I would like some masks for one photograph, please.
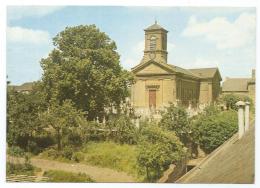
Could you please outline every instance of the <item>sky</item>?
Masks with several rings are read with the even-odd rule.
[[[255,68],[256,58],[256,12],[255,8],[240,8],[224,7],[216,8],[205,7],[201,8],[187,7],[149,7],[105,6],[8,6],[7,11],[7,35],[6,46],[7,64],[6,62],[8,80],[14,85],[18,85],[27,82],[41,80],[42,71],[40,64],[41,58],[47,57],[54,47],[52,43],[52,38],[67,27],[94,24],[102,31],[109,35],[110,38],[116,42],[121,64],[125,69],[129,70],[140,62],[143,55],[144,45],[144,29],[153,24],[155,20],[168,31],[168,63],[188,69],[195,68],[199,68],[218,67],[224,81],[226,77],[251,77],[251,70]]]

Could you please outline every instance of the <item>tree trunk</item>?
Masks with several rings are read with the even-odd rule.
[[[57,132],[57,139],[58,151],[62,150],[61,149],[61,140],[60,129],[58,129]]]

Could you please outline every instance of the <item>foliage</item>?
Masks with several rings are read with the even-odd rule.
[[[122,144],[124,143],[129,144],[136,144],[137,142],[137,130],[136,126],[132,123],[130,118],[127,115],[121,114],[113,118],[108,121],[108,126],[111,131],[114,130],[116,131],[114,138],[111,134],[110,138],[112,138],[117,142],[118,142]]]
[[[86,182],[94,182],[94,180],[89,176],[84,173],[75,173],[63,171],[57,170],[49,170],[44,173],[44,176],[48,177],[51,179],[48,181],[53,182]]]
[[[30,146],[32,146],[33,138],[37,133],[41,132],[42,128],[43,128],[40,123],[38,113],[44,109],[43,101],[40,94],[36,91],[32,91],[32,92],[27,94],[14,91],[13,89],[8,89],[7,96],[7,142],[9,146],[18,146],[28,151],[32,151],[31,150]]]
[[[72,155],[71,160],[72,160],[76,162],[80,162],[84,161],[85,157],[85,154],[82,152],[74,152]]]
[[[136,167],[136,157],[137,155],[136,146],[124,144],[120,145],[113,142],[103,142],[99,143],[91,142],[87,144],[86,144],[83,150],[82,151],[85,155],[85,159],[84,161],[88,164],[95,165],[103,167],[106,167],[122,171],[135,175],[137,174]]]
[[[232,136],[237,130],[237,115],[236,111],[231,110],[229,111],[225,111],[221,112],[211,115],[207,115],[203,114],[199,116],[196,120],[193,121],[192,126],[193,133],[195,137],[195,140],[198,140],[198,144],[200,144],[201,148],[207,153],[211,152],[222,144]]]
[[[119,63],[119,56],[116,50],[116,44],[105,33],[100,31],[95,25],[84,26],[84,25],[73,27],[66,27],[64,31],[60,32],[53,40],[56,49],[51,52],[47,58],[41,60],[41,66],[43,70],[42,84],[45,95],[45,99],[48,103],[53,100],[58,102],[59,104],[68,99],[72,100],[75,104],[76,108],[87,112],[87,116],[89,120],[93,120],[97,116],[102,117],[104,114],[104,107],[108,107],[112,104],[116,106],[129,95],[128,87],[133,81],[132,75],[128,72],[122,69]]]
[[[17,146],[10,146],[12,147],[8,147],[7,152],[8,155],[16,157],[23,157],[25,154],[24,150],[21,148]]]
[[[78,127],[85,122],[84,115],[83,111],[78,110],[74,107],[72,102],[69,100],[65,100],[61,106],[56,103],[51,104],[47,111],[41,114],[41,122],[47,126],[50,126],[55,130],[57,143],[58,147],[58,151],[62,149],[62,140],[63,136],[67,135],[72,131],[74,127]]]
[[[143,127],[141,136],[138,143],[138,155],[137,160],[141,173],[146,171],[146,176],[148,181],[153,181],[157,179],[161,176],[163,171],[167,169],[170,164],[175,163],[181,159],[185,153],[184,147],[178,138],[174,133],[170,131],[164,130],[156,125],[154,122]]]
[[[250,102],[250,103],[253,107],[253,102],[251,98],[245,95],[231,94],[226,94],[222,96],[222,99],[226,105],[228,109],[238,110],[237,109],[239,108],[236,105],[236,104],[238,101],[242,101],[246,102],[246,101]]]
[[[166,108],[166,113],[165,111],[162,115],[162,119],[160,123],[160,126],[170,131],[173,131],[185,145],[189,142],[189,135],[191,131],[190,125],[188,120],[188,116],[186,111],[185,108],[181,107],[175,107],[174,104],[171,104],[170,106]]]
[[[15,174],[16,175],[26,175],[30,176],[35,175],[36,168],[31,165],[25,164],[24,164],[16,163],[18,164],[7,162],[6,167],[6,171],[7,175]]]

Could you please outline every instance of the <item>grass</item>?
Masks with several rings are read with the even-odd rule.
[[[116,170],[125,172],[128,174],[138,178],[138,174],[136,162],[137,156],[137,151],[136,146],[132,145],[124,144],[120,144],[113,142],[90,142],[82,146],[80,150],[75,151],[70,159],[65,158],[58,154],[58,152],[53,149],[48,149],[41,153],[38,157],[52,160],[56,160],[62,162],[74,163],[77,162],[85,164],[108,168]]]
[[[6,174],[9,175],[13,174],[18,175],[25,175],[32,176],[36,174],[36,172],[42,171],[40,170],[42,169],[34,167],[30,164],[19,164],[21,163],[16,164],[8,162],[7,161],[6,168]]]
[[[129,174],[136,176],[137,172],[136,168],[136,161],[137,151],[135,146],[124,144],[123,145],[117,144],[113,142],[103,142],[99,143],[91,142],[84,146],[82,151],[81,152],[85,154],[84,161],[85,163],[102,167],[105,167],[118,170],[123,171]]]
[[[44,173],[44,176],[49,177],[49,182],[85,182],[83,183],[90,182],[94,182],[94,180],[89,177],[91,176],[89,176],[84,173],[76,173],[68,172],[57,170],[49,170]]]

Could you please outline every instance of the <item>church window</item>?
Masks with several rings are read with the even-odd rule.
[[[156,37],[154,36],[153,35],[150,39],[150,49],[151,51],[156,50]]]

